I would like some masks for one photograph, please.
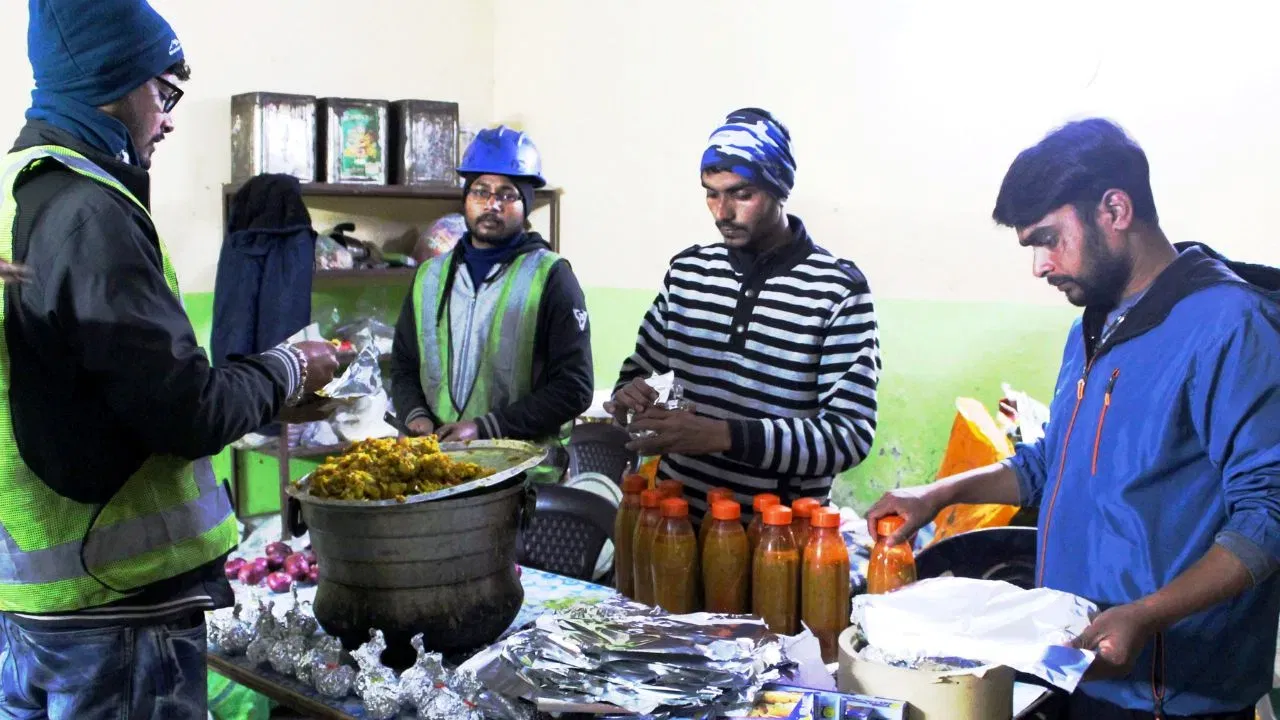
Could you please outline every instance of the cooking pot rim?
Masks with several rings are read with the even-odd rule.
[[[542,463],[548,455],[548,450],[545,446],[525,441],[506,439],[493,439],[440,443],[440,450],[446,454],[478,449],[494,449],[515,451],[527,455],[526,459],[514,465],[499,469],[491,475],[438,491],[407,496],[404,501],[390,500],[346,500],[314,497],[309,491],[310,473],[285,487],[287,494],[301,503],[328,507],[357,508],[402,507],[408,505],[445,499],[460,494],[497,485]]]

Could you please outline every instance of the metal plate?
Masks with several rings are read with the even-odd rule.
[[[546,447],[523,441],[504,439],[443,443],[439,444],[442,452],[459,462],[470,462],[496,470],[493,474],[455,486],[431,492],[408,496],[403,502],[393,500],[343,500],[313,497],[309,491],[310,474],[289,485],[286,493],[303,503],[339,507],[367,507],[400,506],[437,500],[497,485],[540,464],[546,459],[548,452]]]

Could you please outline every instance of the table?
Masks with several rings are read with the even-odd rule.
[[[325,720],[363,720],[366,716],[360,699],[352,695],[340,700],[323,697],[311,686],[275,672],[269,666],[253,667],[244,655],[228,656],[211,646],[206,656],[208,667],[236,682],[265,695],[283,706],[308,716]],[[525,592],[524,603],[512,625],[503,636],[529,623],[545,612],[558,610],[579,602],[597,602],[615,595],[613,589],[528,568],[522,568],[521,582]],[[233,582],[239,602],[256,604],[256,598],[271,594],[263,588],[249,588]],[[288,595],[270,597],[277,602],[276,615],[282,614],[291,603]],[[314,600],[314,587],[299,591],[299,600]],[[402,713],[402,718],[416,720],[416,713]]]
[[[209,668],[244,686],[263,694],[286,708],[322,720],[364,720],[366,716],[360,699],[352,695],[339,700],[323,697],[311,686],[275,672],[268,666],[253,667],[244,655],[228,656],[211,646],[206,656]],[[597,602],[615,595],[614,589],[529,568],[522,568],[521,579],[525,594],[524,602],[515,620],[502,637],[528,624],[544,613],[559,610],[580,602]],[[1034,685],[1019,683],[1015,686],[1014,701],[1015,718],[1030,718],[1037,707],[1049,697],[1050,693]],[[291,604],[289,595],[273,595],[263,587],[249,588],[234,582],[238,602],[254,605],[259,597],[267,596],[276,602],[275,614],[282,615]],[[299,591],[299,600],[314,601],[315,587]],[[401,713],[404,720],[416,720],[416,713]]]

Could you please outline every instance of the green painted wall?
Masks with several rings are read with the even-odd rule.
[[[954,399],[959,396],[974,397],[993,409],[1004,381],[1048,403],[1058,368],[1063,340],[1075,313],[1071,308],[988,303],[879,300],[877,304],[884,367],[879,392],[879,428],[871,459],[841,477],[834,490],[835,501],[864,509],[886,489],[931,481],[939,464],[954,415]],[[597,387],[611,387],[622,360],[632,351],[639,323],[655,294],[650,290],[588,288],[586,292],[592,327]],[[405,290],[401,287],[317,291],[312,314],[324,332],[333,328],[333,308],[343,312],[372,312],[393,323]],[[255,512],[267,512],[275,506],[274,465],[255,463],[249,474]],[[212,293],[186,295],[187,308],[201,342],[207,342],[212,312]],[[215,464],[223,477],[230,471],[227,452]]]
[[[939,465],[954,417],[954,400],[959,396],[975,397],[994,411],[1003,381],[1048,403],[1057,374],[1065,335],[1076,313],[1072,308],[986,303],[911,301],[885,299],[877,302],[884,367],[878,392],[879,422],[871,459],[843,475],[833,491],[835,501],[864,510],[887,489],[932,481]],[[641,318],[654,298],[654,291],[593,288],[586,291],[592,327],[597,387],[611,387],[622,360],[631,353]]]

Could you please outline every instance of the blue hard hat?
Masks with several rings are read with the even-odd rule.
[[[458,173],[465,175],[493,174],[528,179],[536,187],[542,187],[547,183],[542,176],[540,155],[535,145],[526,133],[502,126],[480,130],[467,148],[457,169]]]

